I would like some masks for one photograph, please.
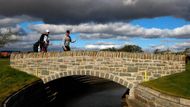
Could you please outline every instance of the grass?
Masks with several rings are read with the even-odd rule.
[[[20,89],[27,85],[32,83],[33,82],[39,80],[39,79],[33,76],[27,74],[23,72],[21,72],[10,67],[9,64],[9,59],[0,59],[0,106],[4,100],[9,96]]]
[[[186,71],[168,76],[162,77],[158,79],[149,81],[143,83],[141,84],[145,86],[161,92],[167,94],[179,97],[190,99],[190,63],[186,65]]]

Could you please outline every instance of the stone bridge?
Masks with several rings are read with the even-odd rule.
[[[46,83],[63,77],[77,75],[86,75],[98,77],[110,80],[122,85],[130,89],[130,94],[133,95],[132,91],[135,86],[139,83],[157,78],[168,75],[181,72],[185,70],[185,55],[174,55],[170,54],[164,55],[160,55],[141,53],[136,53],[114,52],[103,52],[79,51],[77,52],[61,52],[39,53],[17,53],[11,55],[10,63],[11,67],[36,76],[42,79]]]

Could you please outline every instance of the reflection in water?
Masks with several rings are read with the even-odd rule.
[[[55,100],[50,103],[47,107],[122,107],[122,95],[125,93],[126,89],[126,88],[120,85],[110,81],[108,81],[97,79],[97,81],[95,81],[91,79],[86,79],[86,77],[85,77],[85,81],[89,80],[87,81],[89,82],[81,82],[81,79],[75,79],[77,78],[75,77],[66,77],[68,78],[63,78],[59,80],[55,81],[52,82],[48,84],[53,91],[58,93],[56,96]],[[84,78],[82,79],[83,81],[84,79]]]

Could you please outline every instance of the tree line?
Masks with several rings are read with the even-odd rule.
[[[137,52],[138,53],[143,52],[142,48],[136,45],[125,45],[125,46],[117,49],[117,48],[112,47],[112,48],[103,49],[100,51],[113,51],[126,52]]]

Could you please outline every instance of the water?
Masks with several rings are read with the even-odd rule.
[[[126,88],[120,85],[113,82],[106,82],[94,84],[90,85],[91,84],[82,84],[76,83],[70,80],[63,80],[62,82],[53,83],[54,87],[56,86],[58,93],[59,93],[54,101],[47,106],[48,107],[122,107],[122,95],[125,93],[126,89]],[[67,81],[68,82],[64,82],[64,87],[63,84],[58,90],[57,86],[58,84],[63,83],[63,81]],[[60,91],[61,90],[63,91]]]

